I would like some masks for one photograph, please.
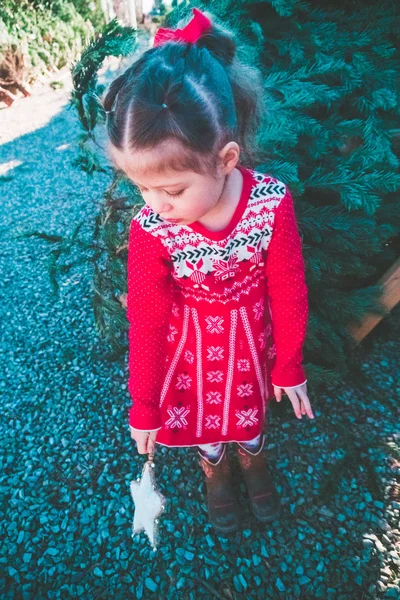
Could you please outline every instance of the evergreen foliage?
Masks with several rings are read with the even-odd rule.
[[[22,54],[25,58],[25,71],[24,76],[29,82],[33,82],[39,75],[64,67],[77,58],[94,32],[94,27],[90,21],[81,16],[72,3],[63,1],[53,1],[5,0],[0,3],[0,67],[2,63],[2,56],[10,48],[16,53]],[[103,22],[98,21],[99,27]]]
[[[360,323],[367,312],[385,313],[378,300],[382,290],[376,282],[398,256],[400,219],[398,192],[400,187],[398,86],[399,54],[396,44],[399,21],[392,2],[388,0],[377,6],[360,5],[355,16],[333,6],[328,9],[316,2],[270,1],[261,2],[222,0],[218,2],[179,3],[167,16],[164,26],[177,26],[178,20],[189,15],[193,6],[210,10],[236,32],[240,43],[239,56],[262,69],[265,85],[266,119],[258,135],[263,155],[259,164],[249,166],[283,180],[292,191],[303,244],[310,304],[309,328],[304,350],[305,364],[311,389],[340,382],[350,374],[362,381],[358,351],[347,329],[351,323]],[[129,37],[135,33],[112,25],[105,29],[100,43],[91,44],[74,69],[75,92],[72,99],[85,132],[80,141],[81,153],[76,163],[90,174],[109,169],[112,180],[96,230],[108,257],[103,266],[96,266],[95,316],[100,329],[120,352],[123,348],[120,305],[121,297],[126,291],[125,271],[127,231],[133,212],[142,202],[135,189],[124,177],[112,171],[104,156],[96,155],[95,125],[103,123],[103,112],[99,102],[100,90],[94,87],[95,74],[103,61],[105,48],[113,48],[111,54],[128,55]]]

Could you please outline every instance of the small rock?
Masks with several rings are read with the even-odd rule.
[[[322,572],[324,568],[324,563],[321,559],[321,562],[320,560],[316,568],[316,569],[318,572]]]
[[[386,532],[391,530],[391,526],[384,519],[380,519],[377,521],[379,526],[382,530],[386,531]]]
[[[385,553],[386,551],[386,549],[379,539],[376,539],[375,541],[375,545],[378,551],[382,553]]]
[[[276,580],[276,587],[277,587],[279,591],[285,591],[286,589],[283,583],[279,577]]]
[[[319,512],[325,516],[329,518],[332,518],[334,515],[334,513],[327,508],[325,507],[321,507]]]
[[[155,592],[157,589],[157,584],[149,577],[148,576],[145,580],[145,584],[146,588],[153,592]]]
[[[386,590],[385,596],[383,597],[388,598],[394,598],[398,600],[399,596],[399,587],[397,586],[389,585]]]
[[[357,585],[360,586],[362,585],[362,580],[363,582],[361,574],[357,574],[354,580]]]

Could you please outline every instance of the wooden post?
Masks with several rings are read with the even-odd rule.
[[[127,14],[128,26],[132,27],[136,29],[137,29],[137,21],[136,8],[136,4],[135,0],[125,0],[127,7]]]
[[[101,0],[101,4],[103,12],[105,16],[105,19],[107,23],[111,21],[116,15],[113,4],[113,0]]]
[[[390,311],[395,307],[400,300],[400,257],[387,271],[378,282],[378,283],[383,285],[384,290],[380,300],[381,305]],[[368,334],[384,317],[370,312],[366,316],[360,326],[353,325],[349,329],[352,336],[357,344],[363,340]]]
[[[113,8],[115,14],[118,19],[123,25],[132,27],[137,29],[136,9],[135,0],[112,0]]]
[[[136,15],[137,23],[139,24],[143,24],[144,22],[144,15],[143,4],[143,0],[135,0],[136,11]]]

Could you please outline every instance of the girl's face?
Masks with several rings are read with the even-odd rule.
[[[201,219],[207,215],[207,219],[218,217],[226,206],[226,198],[221,197],[226,177],[230,175],[239,159],[239,146],[234,142],[229,142],[220,153],[222,160],[215,177],[207,174],[199,174],[193,171],[157,171],[156,164],[162,163],[162,156],[170,157],[173,152],[179,150],[175,145],[180,143],[175,140],[170,140],[160,143],[157,150],[135,151],[121,151],[110,144],[109,153],[116,167],[124,172],[138,187],[146,204],[164,219],[185,224],[190,224]]]

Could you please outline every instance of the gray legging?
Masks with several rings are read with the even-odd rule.
[[[220,443],[215,443],[200,445],[198,447],[202,455],[211,460],[219,458],[221,456],[223,448],[223,442],[218,442]],[[240,442],[242,446],[248,450],[253,451],[259,448],[263,433],[261,433],[250,441]]]

